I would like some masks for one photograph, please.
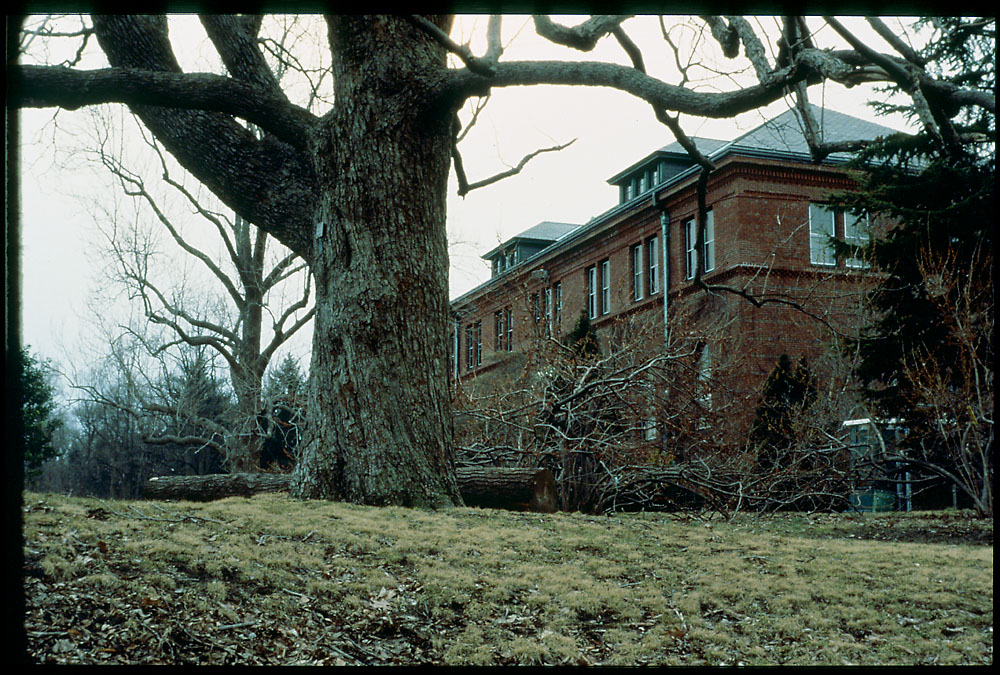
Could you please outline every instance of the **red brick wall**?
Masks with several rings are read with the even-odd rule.
[[[781,293],[837,328],[849,333],[853,322],[851,311],[856,274],[845,280],[844,271],[809,264],[808,203],[823,201],[833,192],[851,188],[851,181],[841,170],[804,165],[789,167],[778,162],[735,160],[723,162],[708,184],[707,204],[714,211],[716,268],[704,276],[705,283]],[[636,312],[655,314],[662,322],[664,267],[660,259],[660,292],[637,303],[632,300],[631,247],[655,235],[662,250],[660,212],[648,201],[604,225],[599,233],[534,260],[505,281],[468,300],[462,309],[469,313],[462,326],[473,320],[483,321],[483,370],[508,355],[494,353],[493,311],[510,305],[515,315],[515,351],[536,334],[530,308],[531,293],[542,293],[546,283],[530,273],[541,268],[548,272],[548,284],[562,283],[563,304],[562,325],[555,328],[557,336],[571,331],[587,301],[586,268],[609,258],[612,276],[611,313],[592,322],[607,343],[613,323]],[[669,301],[671,314],[688,315],[685,331],[693,335],[723,318],[730,320],[718,349],[741,355],[740,377],[747,388],[759,387],[782,353],[814,359],[826,347],[829,328],[820,321],[788,306],[772,304],[759,307],[730,294],[705,306],[703,292],[685,279],[684,222],[695,215],[697,205],[693,179],[660,197],[669,214]],[[465,377],[464,342],[460,351],[460,375]]]

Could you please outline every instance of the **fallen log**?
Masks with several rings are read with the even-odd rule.
[[[456,470],[459,488],[466,505],[471,506],[550,513],[557,510],[557,491],[553,475],[550,470],[533,468],[479,467],[463,467]],[[291,485],[291,474],[234,473],[187,476],[162,476],[149,479],[143,488],[143,497],[150,499],[170,499],[194,501],[210,501],[232,496],[251,496],[255,494],[288,491]]]
[[[466,505],[470,506],[550,513],[556,512],[558,506],[557,487],[552,473],[549,469],[531,468],[488,467],[462,467],[457,469],[456,474],[460,492]]]
[[[255,494],[287,491],[290,487],[291,476],[287,474],[233,473],[229,474],[216,474],[181,476],[164,476],[150,478],[144,486],[143,496],[148,499],[172,499],[192,501],[211,501],[232,496],[251,496]]]

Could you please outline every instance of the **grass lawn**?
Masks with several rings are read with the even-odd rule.
[[[729,521],[659,513],[598,517],[561,513],[549,515],[466,508],[432,511],[296,501],[280,493],[206,503],[104,500],[26,493],[24,499],[26,627],[30,652],[38,662],[77,664],[303,664],[844,665],[993,664],[993,522],[953,512],[898,514],[742,514]]]

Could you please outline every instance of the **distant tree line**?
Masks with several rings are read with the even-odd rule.
[[[77,385],[78,399],[70,406],[57,408],[51,383],[39,387],[38,367],[28,369],[27,386],[36,393],[27,416],[32,422],[24,440],[31,449],[26,455],[27,488],[34,490],[123,499],[140,498],[143,484],[153,476],[229,473],[233,468],[227,460],[224,444],[241,425],[239,406],[226,378],[218,374],[211,352],[188,346],[180,350],[176,364],[141,387],[136,373],[128,371],[122,358],[116,361],[118,368],[104,367],[88,386]],[[305,411],[305,378],[295,358],[289,354],[264,376],[264,407],[259,411],[254,428],[263,446],[258,471],[289,471],[294,464]]]

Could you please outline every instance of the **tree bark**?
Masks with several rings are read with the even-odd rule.
[[[467,467],[457,469],[457,481],[466,505],[473,506],[551,513],[557,510],[557,491],[553,475],[548,469],[528,468]],[[190,476],[166,476],[151,478],[144,487],[143,496],[148,499],[178,499],[192,501],[210,501],[232,496],[250,496],[255,494],[288,491],[292,488],[292,476],[288,474],[259,474],[237,473]]]
[[[316,220],[312,269],[317,289],[311,369],[309,417],[301,457],[295,472],[293,494],[301,498],[327,498],[367,504],[435,507],[462,504],[455,479],[448,377],[448,262],[445,220],[447,180],[450,166],[452,108],[435,105],[434,89],[445,62],[445,52],[409,23],[397,18],[329,17],[329,26],[337,107],[319,123],[312,152],[321,189]]]

